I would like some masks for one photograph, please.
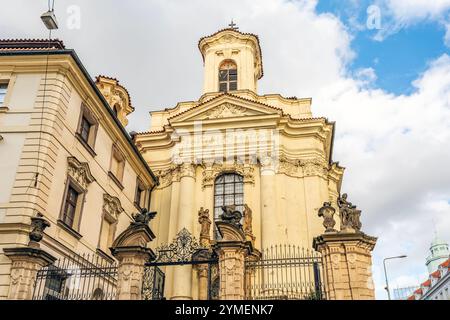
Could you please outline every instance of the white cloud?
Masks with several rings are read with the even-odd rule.
[[[396,33],[402,29],[425,20],[434,21],[441,25],[445,25],[445,17],[450,9],[450,0],[435,0],[431,1],[425,0],[376,0],[376,5],[380,7],[382,24],[380,30],[374,35],[373,40],[382,41],[389,36]]]
[[[450,9],[450,0],[431,0],[433,1],[425,0],[386,0],[386,4],[389,9],[393,12],[394,16],[398,19],[406,21],[410,21],[429,18],[433,19],[440,18],[443,13]]]
[[[374,267],[378,298],[385,298],[382,257],[404,253],[408,255],[408,259],[389,264],[389,273],[393,283],[406,283],[405,279],[421,279],[425,271],[424,261],[433,232],[432,217],[436,220],[441,237],[450,241],[450,205],[445,205],[450,199],[450,90],[450,56],[444,55],[431,62],[425,72],[414,82],[415,92],[410,95],[393,95],[372,87],[376,74],[371,69],[361,69],[359,75],[351,74],[347,67],[356,54],[350,48],[352,38],[344,24],[332,14],[318,14],[314,12],[315,1],[288,2],[279,0],[187,1],[159,0],[129,3],[122,1],[80,1],[82,25],[80,30],[65,30],[65,9],[74,2],[59,0],[56,7],[58,18],[62,27],[55,35],[64,40],[67,46],[75,49],[92,75],[103,74],[117,77],[129,89],[136,110],[130,120],[129,130],[147,130],[149,122],[148,111],[173,106],[177,101],[194,100],[201,96],[202,78],[202,61],[196,45],[199,38],[227,25],[233,17],[242,31],[255,33],[260,36],[264,61],[265,75],[260,84],[260,93],[279,92],[286,96],[313,97],[313,111],[315,116],[323,115],[336,122],[334,158],[347,168],[343,188],[349,195],[351,200],[363,210],[363,229],[368,233],[380,237],[374,253]],[[47,7],[34,1],[16,1],[0,12],[0,37],[44,37],[46,33],[39,20],[39,16]],[[423,7],[427,17],[437,17],[449,1],[440,1],[441,5]],[[419,15],[401,5],[401,0],[392,9],[404,16],[416,17]]]
[[[444,42],[446,46],[450,48],[450,21],[448,21],[445,25],[445,30],[446,30],[444,38]]]

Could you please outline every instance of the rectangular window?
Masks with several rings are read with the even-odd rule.
[[[138,179],[137,182],[135,196],[135,205],[139,208],[145,208],[146,206],[145,202],[146,196],[145,188],[142,182]]]
[[[111,246],[114,240],[115,232],[115,228],[116,224],[112,221],[108,219],[106,215],[105,215],[102,221],[101,229],[100,234],[99,248],[105,253],[108,253]]]
[[[2,105],[5,99],[6,94],[8,85],[8,83],[0,83],[0,105]]]
[[[91,129],[91,125],[88,120],[84,117],[82,117],[80,132],[81,138],[87,143],[89,143],[89,134]]]
[[[124,171],[125,165],[125,158],[122,153],[118,150],[116,146],[113,146],[112,151],[110,170],[110,172],[115,179],[119,182],[121,188],[124,188],[121,184],[123,180]]]
[[[94,151],[96,136],[98,128],[98,121],[92,112],[88,108],[86,105],[82,104],[81,109],[80,118],[76,135],[79,140],[86,148],[90,152],[92,156],[96,155]]]
[[[78,202],[79,192],[76,190],[70,185],[69,185],[66,196],[64,209],[63,212],[62,221],[68,226],[72,228],[73,228]]]
[[[63,196],[60,215],[58,221],[58,225],[76,238],[78,239],[82,237],[78,232],[80,226],[81,216],[85,193],[86,192],[70,175],[67,179],[65,191]]]

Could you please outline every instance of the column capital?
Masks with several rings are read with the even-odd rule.
[[[180,178],[186,177],[190,177],[195,179],[195,177],[196,165],[191,163],[183,163],[179,165]]]

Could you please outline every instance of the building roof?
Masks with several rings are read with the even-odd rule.
[[[430,274],[430,276],[436,278],[440,278],[441,274],[442,273],[438,270],[436,270],[436,271]]]
[[[450,258],[448,259],[444,262],[439,265],[444,268],[446,267],[450,269]]]
[[[427,280],[421,284],[421,286],[426,287],[430,287],[431,285],[431,280],[429,279]]]
[[[0,39],[0,51],[17,51],[44,50],[42,51],[49,50],[61,50],[65,49],[65,46],[61,40],[55,39],[50,39],[52,40],[46,39]]]

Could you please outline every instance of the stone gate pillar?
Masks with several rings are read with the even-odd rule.
[[[352,203],[347,201],[347,195],[343,194],[337,202],[339,208],[340,226],[340,231],[333,229],[336,223],[334,219],[334,214],[336,210],[332,207],[330,202],[325,202],[322,208],[319,209],[319,216],[324,218],[325,233],[313,239],[313,248],[322,254],[323,271],[322,280],[325,284],[326,298],[332,300],[368,300],[375,299],[373,279],[372,278],[372,257],[371,253],[376,245],[377,238],[369,236],[360,231],[361,227],[360,218],[361,211],[356,208]]]
[[[142,296],[142,284],[144,272],[144,267],[145,263],[154,259],[156,254],[146,245],[156,237],[148,226],[149,221],[156,215],[156,212],[147,212],[145,208],[139,213],[133,215],[134,221],[130,223],[129,227],[125,230],[117,237],[112,246],[111,251],[113,255],[119,262],[118,271],[118,278],[116,299],[121,300],[140,300]]]
[[[219,267],[220,285],[219,300],[243,300],[245,297],[245,259],[253,252],[252,241],[247,241],[240,221],[242,214],[229,207],[224,207],[224,212],[221,216],[222,221],[216,221],[216,225],[222,238],[214,246],[219,258]]]
[[[50,226],[49,222],[42,217],[39,213],[38,216],[31,218],[31,225],[32,229],[29,235],[30,240],[27,247],[5,248],[3,249],[4,253],[12,262],[10,274],[10,283],[8,299],[19,300],[31,300],[38,271],[43,267],[53,263],[57,259],[40,248],[39,243],[43,237],[45,228]]]
[[[328,233],[315,238],[313,244],[314,248],[322,254],[323,268],[323,278],[327,298],[331,300],[371,300],[375,299],[374,288],[372,277],[372,259],[371,254],[376,242],[376,238],[371,237],[361,232],[362,233]]]

